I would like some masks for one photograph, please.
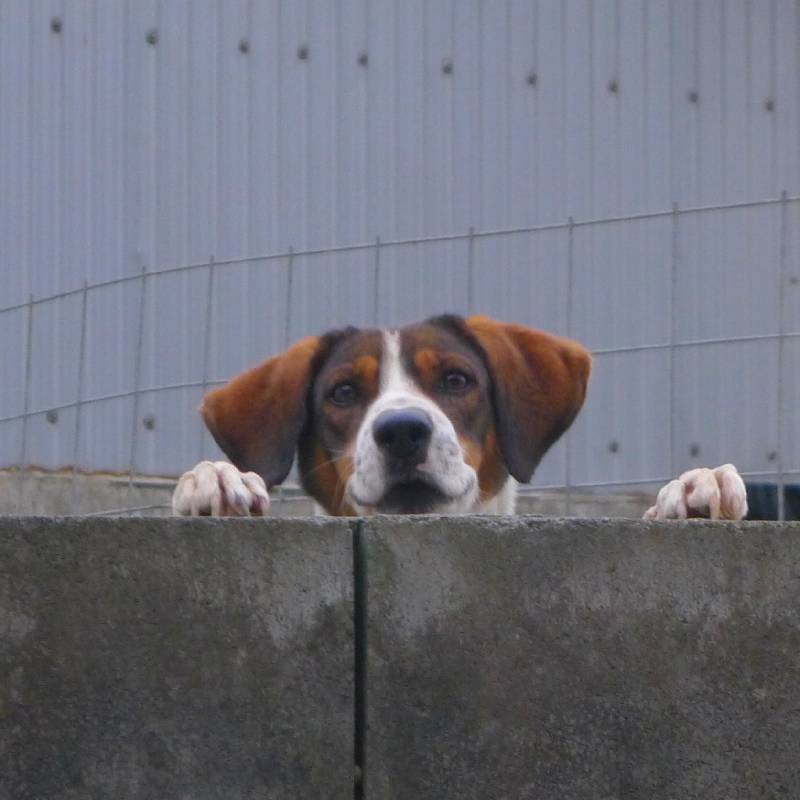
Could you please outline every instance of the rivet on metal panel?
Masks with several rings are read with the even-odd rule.
[[[308,60],[309,56],[309,49],[307,45],[303,44],[298,47],[297,54],[298,59],[303,60]]]
[[[688,98],[689,102],[694,103],[699,103],[699,94],[697,90],[690,90],[688,94]]]
[[[148,31],[146,35],[146,40],[149,45],[155,46],[158,42],[158,33],[155,28]]]
[[[800,284],[800,277],[796,276],[791,276],[788,281],[790,285],[795,286]]]
[[[777,451],[770,451],[767,456],[768,461],[773,463],[777,461],[778,455]]]
[[[365,51],[361,51],[358,56],[357,60],[359,65],[363,66],[367,66],[369,58],[368,57],[368,53]]]
[[[60,33],[63,28],[63,24],[62,19],[58,17],[54,17],[51,21],[50,25],[52,33]]]
[[[245,37],[239,40],[238,48],[241,53],[245,54],[249,52],[250,46],[249,40]]]
[[[51,410],[46,413],[45,417],[48,423],[53,424],[57,424],[59,416],[57,410]]]
[[[442,72],[448,75],[452,74],[454,68],[452,59],[447,58],[442,61]]]
[[[538,77],[537,72],[533,71],[527,74],[526,80],[527,84],[532,87],[536,86],[538,82]]]
[[[616,79],[611,79],[608,84],[608,88],[609,92],[614,93],[618,93],[619,89],[619,81]]]
[[[773,98],[766,98],[764,105],[766,111],[771,112],[775,109],[775,102]]]
[[[145,429],[149,430],[153,430],[155,427],[155,417],[151,414],[144,416],[142,422]]]
[[[699,456],[701,451],[700,445],[696,443],[691,444],[689,449],[689,453],[692,458],[695,458]]]
[[[616,453],[620,450],[619,442],[615,440],[613,440],[609,443],[608,448],[611,453]]]

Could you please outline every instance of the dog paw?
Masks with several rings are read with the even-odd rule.
[[[181,476],[173,494],[172,503],[173,515],[182,516],[263,516],[269,507],[270,501],[264,481],[260,476],[253,472],[242,473],[231,464],[224,462],[203,461]]]
[[[655,504],[645,512],[643,519],[674,519],[703,518],[733,520],[743,519],[748,511],[746,491],[744,483],[734,464],[725,464],[715,469],[698,468],[686,472],[664,486],[659,492]]]

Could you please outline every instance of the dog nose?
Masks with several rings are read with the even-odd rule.
[[[433,429],[432,421],[428,414],[418,409],[386,410],[378,416],[373,425],[373,437],[380,450],[395,461],[411,462],[415,465],[425,460]]]

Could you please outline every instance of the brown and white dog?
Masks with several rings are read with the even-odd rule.
[[[296,454],[302,485],[326,514],[337,515],[384,513],[513,513],[517,482],[528,482],[543,455],[570,425],[583,404],[591,368],[591,356],[579,343],[547,333],[478,316],[465,319],[447,314],[398,330],[363,330],[348,328],[301,340],[285,352],[253,368],[206,396],[201,411],[208,428],[232,463],[203,461],[180,478],[173,497],[173,511],[180,515],[261,515],[269,506],[268,490],[285,480]],[[717,470],[694,471],[665,486],[647,518],[703,516],[741,518],[746,512],[744,485],[734,467],[727,465]]]

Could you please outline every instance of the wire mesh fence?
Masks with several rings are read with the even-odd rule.
[[[576,275],[575,242],[579,231],[651,220],[667,220],[670,226],[668,295],[662,299],[669,317],[668,338],[658,341],[637,341],[626,345],[592,348],[595,356],[665,355],[668,392],[667,430],[663,434],[663,447],[667,449],[666,470],[645,471],[623,479],[587,480],[575,476],[569,432],[563,450],[563,480],[540,483],[535,489],[564,491],[565,511],[570,514],[572,491],[654,487],[679,473],[676,421],[680,384],[677,362],[681,351],[723,345],[741,349],[749,343],[768,342],[777,344],[776,384],[763,390],[775,393],[774,439],[778,446],[770,457],[771,469],[742,469],[744,477],[775,482],[778,488],[778,517],[785,518],[783,486],[800,475],[788,465],[784,446],[792,424],[785,377],[790,366],[789,344],[800,340],[800,331],[792,327],[785,298],[788,285],[798,282],[796,256],[790,247],[789,212],[800,204],[800,196],[783,193],[781,197],[737,203],[672,208],[646,213],[590,219],[568,219],[557,224],[486,230],[470,229],[462,233],[354,243],[326,248],[298,249],[167,266],[71,288],[0,308],[0,319],[21,313],[24,330],[24,369],[21,389],[21,409],[16,413],[0,414],[0,425],[21,424],[17,462],[9,464],[19,475],[18,510],[22,511],[24,478],[32,465],[29,431],[32,418],[52,418],[61,411],[74,409],[71,469],[74,478],[95,465],[80,462],[80,446],[86,435],[102,435],[85,429],[85,410],[96,404],[127,400],[130,405],[127,477],[131,486],[135,477],[142,397],[189,389],[203,391],[232,377],[211,374],[212,314],[216,289],[226,270],[239,265],[286,264],[285,297],[273,300],[286,306],[283,341],[287,345],[295,334],[315,331],[295,331],[291,322],[304,300],[295,278],[298,260],[361,253],[369,258],[372,288],[369,317],[374,325],[381,325],[381,298],[384,291],[384,258],[393,250],[409,246],[460,242],[466,245],[466,261],[462,269],[466,300],[464,311],[483,311],[477,287],[482,268],[475,256],[477,243],[491,239],[509,239],[522,234],[535,237],[552,231],[566,237],[565,262],[559,266],[565,274],[566,329],[560,333],[576,335]],[[712,213],[773,207],[779,212],[776,276],[777,307],[772,331],[731,336],[688,338],[679,337],[677,321],[682,312],[678,298],[679,233],[684,220]],[[145,361],[146,310],[155,281],[171,275],[204,273],[206,285],[206,304],[197,313],[203,316],[202,366],[194,380],[151,384],[144,381]],[[89,344],[88,309],[93,294],[120,285],[138,285],[135,328],[133,332],[132,387],[124,391],[90,394],[86,386],[87,348]],[[76,389],[73,400],[36,406],[32,398],[31,383],[34,366],[33,332],[37,316],[43,308],[71,298],[80,302]],[[116,507],[94,513],[146,513],[166,510],[163,502]],[[281,502],[292,503],[299,495],[292,492],[280,495]],[[205,440],[200,429],[197,451],[201,451]]]

